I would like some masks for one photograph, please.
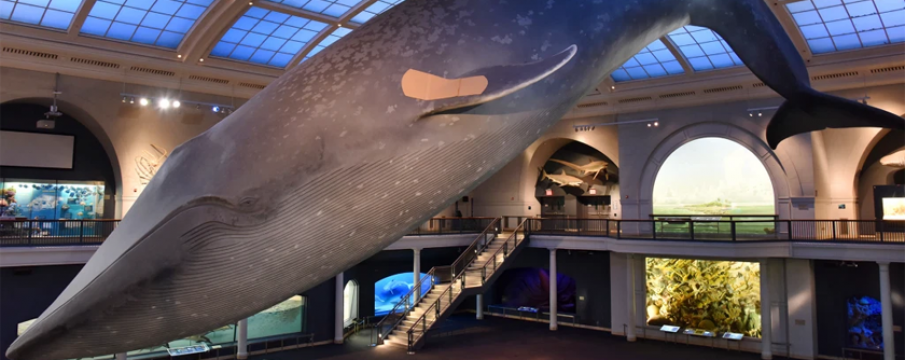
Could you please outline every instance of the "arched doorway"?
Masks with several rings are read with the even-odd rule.
[[[598,150],[581,142],[571,141],[560,147],[540,165],[539,175],[535,184],[535,197],[540,204],[540,216],[546,218],[614,218],[616,214],[611,201],[619,198],[619,169],[610,158]]]
[[[877,220],[899,218],[892,214],[891,210],[905,206],[905,169],[893,164],[883,165],[880,160],[884,157],[897,152],[905,150],[905,145],[902,140],[905,136],[905,132],[901,130],[891,130],[877,140],[873,147],[865,154],[863,164],[858,174],[857,184],[858,204],[858,213],[860,220]],[[884,200],[887,204],[884,209]]]
[[[350,326],[359,316],[359,283],[355,280],[351,280],[346,283],[343,291],[344,317],[344,327]]]
[[[14,158],[21,155],[23,160],[15,166],[1,166],[4,197],[0,204],[5,204],[3,216],[50,220],[55,219],[81,219],[114,218],[116,213],[116,189],[121,186],[116,163],[109,155],[108,146],[104,142],[105,138],[100,138],[83,122],[67,111],[61,116],[54,119],[52,128],[38,127],[38,120],[45,119],[44,113],[49,109],[45,105],[19,101],[0,104],[0,117],[3,121],[0,127],[5,137],[27,139],[46,139],[48,144],[60,145],[59,149],[49,150],[35,160],[55,154],[61,157],[71,156],[71,163],[59,167],[47,166],[26,159],[26,152],[35,150],[15,150],[5,152],[4,157]]]

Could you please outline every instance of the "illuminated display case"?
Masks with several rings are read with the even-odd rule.
[[[53,220],[61,219],[72,220],[95,219],[103,218],[104,210],[104,198],[105,186],[103,182],[95,181],[49,181],[6,179],[1,179],[0,184],[2,191],[0,198],[0,217],[8,219]]]

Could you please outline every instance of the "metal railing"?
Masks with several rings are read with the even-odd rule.
[[[459,274],[465,270],[484,249],[487,245],[489,240],[486,238],[491,234],[495,237],[500,231],[500,218],[494,218],[476,238],[469,247],[464,250],[457,259],[450,267],[450,274],[453,279]]]
[[[432,268],[406,293],[390,312],[385,315],[372,329],[371,334],[371,344],[382,344],[384,339],[399,325],[426,294],[426,292],[417,292],[423,288],[422,284],[429,281],[433,290],[436,268]],[[418,293],[417,298],[412,301],[416,293]]]
[[[731,241],[809,241],[832,242],[883,243],[905,243],[905,221],[836,220],[694,220],[686,218],[665,218],[648,220],[571,219],[530,219],[528,228],[533,235],[561,235],[610,237],[620,239],[647,240]]]
[[[529,220],[525,220],[520,224],[508,238],[504,240],[501,247],[494,252],[481,268],[481,285],[485,284],[489,274],[492,275],[503,262],[527,237],[527,233],[526,226]]]
[[[101,219],[97,220],[0,220],[0,246],[42,246],[65,245],[99,245],[112,233],[119,223],[119,220],[112,220]]]
[[[458,234],[470,234],[479,233],[489,226],[490,222],[499,221],[499,218],[489,217],[472,217],[470,218],[433,218],[412,231],[407,235],[435,235]]]

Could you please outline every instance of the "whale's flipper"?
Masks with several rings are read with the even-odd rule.
[[[828,128],[873,127],[905,129],[905,119],[877,108],[846,99],[818,92],[812,89],[808,89],[793,100],[787,100],[778,110],[767,127],[766,135],[768,144],[775,149],[782,140],[797,134],[821,130]]]
[[[513,93],[545,78],[567,64],[577,52],[577,45],[571,45],[563,51],[550,57],[534,62],[515,65],[506,65],[496,66],[474,70],[458,77],[460,79],[484,77],[487,81],[486,88],[478,95],[455,97],[433,101],[429,107],[421,114],[421,118],[451,110],[478,105],[492,101]]]
[[[695,2],[690,14],[690,24],[711,28],[723,37],[749,69],[768,86],[787,100],[772,119],[767,131],[769,145],[774,148],[784,139],[794,135],[827,128],[866,127],[905,128],[902,118],[882,110],[848,100],[820,93],[810,87],[809,75],[803,60],[780,23],[773,14],[768,4],[762,0],[735,0],[731,1],[717,1]]]

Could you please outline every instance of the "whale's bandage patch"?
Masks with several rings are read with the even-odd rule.
[[[423,100],[433,100],[457,97],[477,95],[484,93],[488,86],[488,80],[484,75],[472,76],[456,79],[448,79],[413,69],[409,69],[403,76],[401,82],[403,93],[408,97]]]

